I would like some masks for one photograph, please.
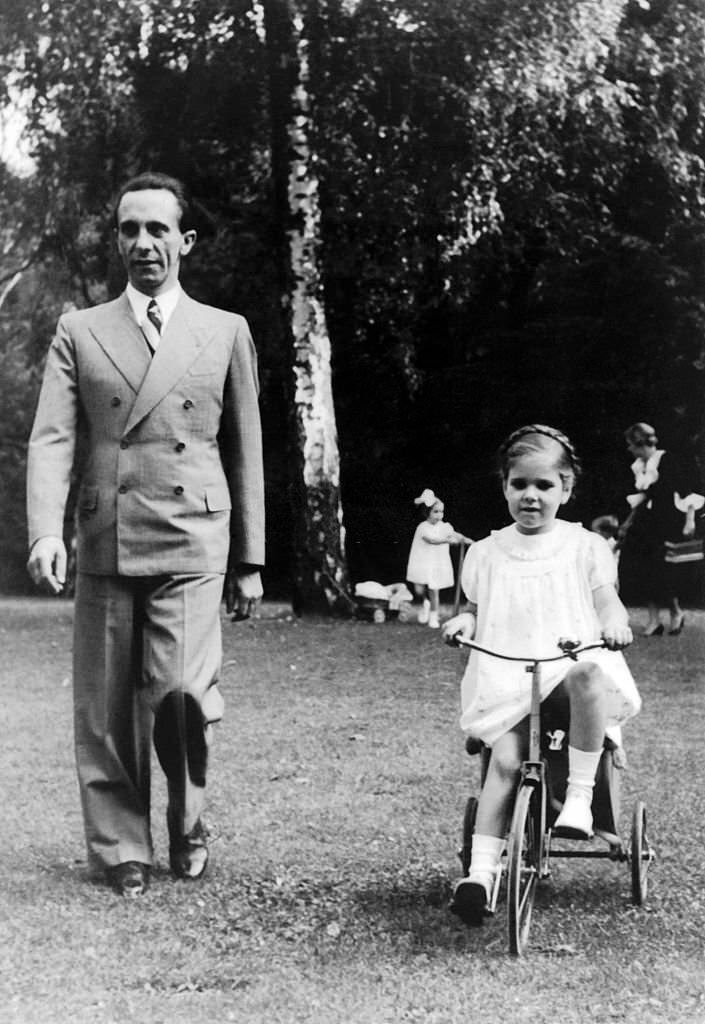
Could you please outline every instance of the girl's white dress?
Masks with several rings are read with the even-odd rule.
[[[476,643],[506,654],[532,657],[558,654],[558,638],[573,637],[584,643],[599,641],[601,629],[593,604],[593,590],[616,581],[616,562],[605,539],[578,524],[557,520],[549,533],[533,535],[522,534],[513,523],[471,546],[463,564],[461,583],[468,600],[477,606]],[[490,745],[530,713],[531,678],[523,663],[504,661],[471,651],[461,687],[461,728]],[[608,678],[608,727],[618,726],[638,712],[642,703],[623,654],[598,648],[577,657],[599,664]],[[542,700],[562,681],[572,662],[565,660],[542,665]]]
[[[442,519],[435,523],[424,520],[417,527],[411,544],[406,574],[406,578],[409,582],[427,585],[430,589],[437,590],[453,587],[454,582],[454,574],[450,555],[449,542],[454,531],[451,525]],[[425,537],[437,540],[447,540],[448,543],[429,543]]]

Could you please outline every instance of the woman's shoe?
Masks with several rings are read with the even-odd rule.
[[[672,624],[668,634],[674,636],[681,633],[685,624],[685,613],[681,612],[680,616],[675,617],[671,620]]]
[[[660,636],[664,633],[664,628],[663,623],[658,623],[651,626],[647,626],[644,630],[643,635],[646,637]]]

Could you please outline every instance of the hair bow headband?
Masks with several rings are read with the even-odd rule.
[[[429,508],[433,506],[437,500],[437,497],[431,489],[425,488],[420,496],[414,499],[414,503],[418,505],[422,504]]]

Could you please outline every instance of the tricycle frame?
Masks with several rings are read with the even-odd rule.
[[[551,874],[550,863],[552,858],[578,858],[607,859],[631,864],[632,902],[641,906],[646,898],[648,870],[655,856],[646,833],[646,813],[643,803],[637,802],[632,819],[631,843],[627,846],[616,833],[596,829],[595,834],[607,843],[607,849],[552,848],[552,828],[547,826],[549,799],[547,776],[548,766],[541,749],[541,667],[543,663],[569,658],[576,661],[579,653],[604,646],[603,642],[582,646],[574,640],[559,640],[560,654],[542,658],[528,658],[503,655],[457,635],[453,640],[460,645],[495,657],[526,663],[526,671],[532,673],[528,756],[522,763],[507,840],[506,859],[497,875],[488,906],[490,915],[496,912],[503,880],[506,879],[508,940],[511,954],[522,957],[528,948],[532,912],[538,883]],[[468,874],[477,798],[471,797],[466,806],[463,834],[463,847],[460,853],[464,873]],[[611,751],[604,750],[602,757],[611,756]]]

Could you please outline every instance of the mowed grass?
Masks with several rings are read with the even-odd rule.
[[[71,605],[66,602],[4,600],[0,605],[3,693],[2,749],[3,855],[0,895],[0,1019],[8,1024],[141,1024],[238,1021],[242,1024],[393,1024],[410,1021],[438,1024],[472,1021],[582,1024],[586,1021],[691,1024],[705,1023],[704,710],[705,614],[693,611],[680,638],[637,639],[628,656],[644,698],[644,710],[625,732],[630,764],[623,778],[622,834],[627,838],[634,800],[644,799],[657,860],[651,870],[648,906],[632,907],[628,865],[601,861],[556,862],[553,876],[542,887],[534,914],[529,955],[521,961],[508,956],[504,910],[482,930],[467,930],[447,912],[447,899],[460,870],[456,855],[464,802],[477,788],[478,764],[464,753],[458,725],[458,682],[462,655],[443,646],[436,632],[408,623],[372,624],[318,619],[293,620],[281,606],[265,605],[258,620],[236,625],[224,620],[226,717],[217,730],[206,819],[212,831],[212,864],[205,882],[192,886],[171,880],[167,864],[163,779],[155,767],[153,826],[157,860],[151,891],[142,901],[124,902],[87,872],[73,762],[70,687]]]

